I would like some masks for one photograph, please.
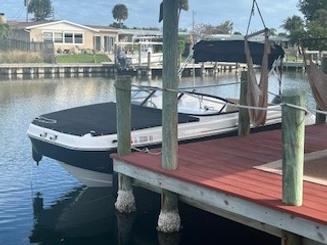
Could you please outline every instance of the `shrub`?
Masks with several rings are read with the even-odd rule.
[[[0,52],[0,63],[43,63],[43,59],[40,53],[36,52],[27,52],[16,50],[12,50],[14,51],[4,51]]]

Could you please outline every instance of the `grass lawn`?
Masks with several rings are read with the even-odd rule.
[[[57,63],[94,63],[109,62],[110,60],[107,55],[103,54],[63,54],[65,55],[60,55],[56,56],[56,59]]]

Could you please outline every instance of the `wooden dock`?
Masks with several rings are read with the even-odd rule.
[[[178,150],[178,168],[174,170],[166,170],[161,167],[161,155],[141,153],[133,153],[120,157],[114,154],[114,171],[142,182],[146,185],[170,191],[177,194],[180,199],[198,207],[281,237],[284,231],[303,237],[307,244],[327,244],[327,186],[322,184],[304,181],[304,196],[303,205],[299,207],[285,205],[282,201],[282,176],[275,173],[260,170],[256,167],[282,159],[282,150],[281,129],[253,134],[245,137],[232,137],[194,143],[179,145]],[[307,126],[305,141],[305,153],[319,152],[327,149],[327,124]]]

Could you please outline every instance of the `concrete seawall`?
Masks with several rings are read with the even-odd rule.
[[[114,74],[115,72],[114,64],[108,63],[102,64],[0,64],[0,77],[9,79],[32,78],[55,77],[67,77],[90,76],[98,74]]]

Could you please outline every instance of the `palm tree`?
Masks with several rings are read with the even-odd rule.
[[[291,44],[299,43],[297,42],[304,37],[304,22],[302,18],[298,16],[294,15],[291,17],[289,17],[285,20],[283,25],[281,26],[288,32]]]
[[[284,29],[290,33],[302,30],[304,29],[304,23],[303,19],[299,16],[294,15],[291,17],[289,17],[285,20],[283,25],[282,26]]]
[[[178,15],[179,17],[182,10],[187,11],[189,10],[189,5],[188,0],[179,0],[179,10]]]
[[[34,14],[34,20],[36,21],[40,21],[45,20],[52,17],[53,15],[53,9],[52,5],[51,0],[30,0],[32,1],[28,1],[28,13],[30,13]]]
[[[189,5],[188,0],[178,0],[178,19],[180,16],[180,14],[182,10],[187,11],[189,10]],[[160,23],[163,19],[163,0],[160,5],[160,12],[159,21]]]
[[[113,17],[120,25],[120,27],[122,27],[122,23],[128,18],[128,10],[126,6],[127,5],[121,4],[116,4],[112,10],[112,13]]]

